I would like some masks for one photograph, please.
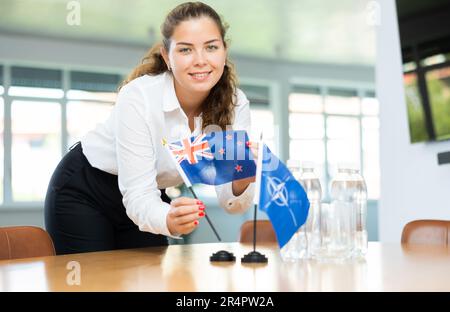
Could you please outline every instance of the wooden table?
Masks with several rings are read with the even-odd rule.
[[[281,261],[277,245],[258,246],[257,250],[265,254],[270,259],[266,265],[256,264],[242,264],[239,259],[252,249],[252,245],[245,245],[237,243],[215,243],[210,244],[175,245],[164,248],[150,248],[78,254],[60,256],[0,261],[0,291],[450,291],[450,252],[448,248],[428,247],[403,247],[399,244],[369,243],[369,252],[364,260],[341,263],[325,263],[311,260],[293,263]],[[208,258],[212,253],[222,249],[232,251],[238,259],[235,263],[211,263]],[[76,284],[77,262],[80,269],[80,285]]]

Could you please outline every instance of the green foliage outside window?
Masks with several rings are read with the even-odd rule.
[[[447,68],[430,71],[427,75],[427,84],[435,130],[437,140],[441,140],[450,139],[450,70]]]
[[[410,76],[408,80],[405,76],[405,96],[407,104],[407,108],[411,140],[411,144],[412,143],[420,142],[429,140],[429,136],[426,128],[425,117],[417,85],[417,80]]]

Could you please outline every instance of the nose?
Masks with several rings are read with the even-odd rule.
[[[200,50],[195,53],[194,65],[198,67],[202,67],[206,65],[207,63],[207,59],[205,55],[203,50]]]

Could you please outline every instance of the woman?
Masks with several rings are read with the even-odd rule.
[[[176,237],[192,232],[205,214],[203,202],[181,196],[171,202],[163,190],[167,187],[181,184],[182,180],[161,143],[161,139],[175,140],[203,132],[209,126],[218,125],[223,129],[230,124],[235,129],[248,130],[250,125],[249,103],[244,94],[235,87],[235,74],[227,58],[226,29],[217,13],[211,7],[199,2],[181,4],[169,13],[161,28],[163,37],[162,44],[155,45],[144,58],[143,64],[134,69],[119,91],[116,104],[108,120],[83,137],[81,141],[66,154],[56,169],[50,182],[45,203],[45,215],[46,227],[53,240],[58,254],[167,245],[167,237]],[[250,178],[216,187],[219,202],[229,213],[243,213],[251,204],[254,187]]]

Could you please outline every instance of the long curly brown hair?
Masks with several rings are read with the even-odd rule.
[[[144,75],[157,75],[165,72],[169,70],[160,52],[161,46],[168,52],[170,47],[170,39],[173,34],[176,27],[182,22],[191,19],[202,17],[209,17],[215,22],[220,32],[224,46],[227,48],[227,43],[225,37],[228,26],[222,22],[221,18],[216,11],[206,4],[199,2],[188,2],[179,5],[170,12],[161,26],[162,42],[155,44],[147,53],[142,60],[141,64],[135,68],[123,82],[119,89],[132,80]],[[234,66],[227,57],[223,73],[221,77],[202,104],[202,111],[203,115],[202,126],[203,131],[206,127],[216,125],[225,130],[227,125],[231,125],[234,117],[235,96],[237,80]]]

